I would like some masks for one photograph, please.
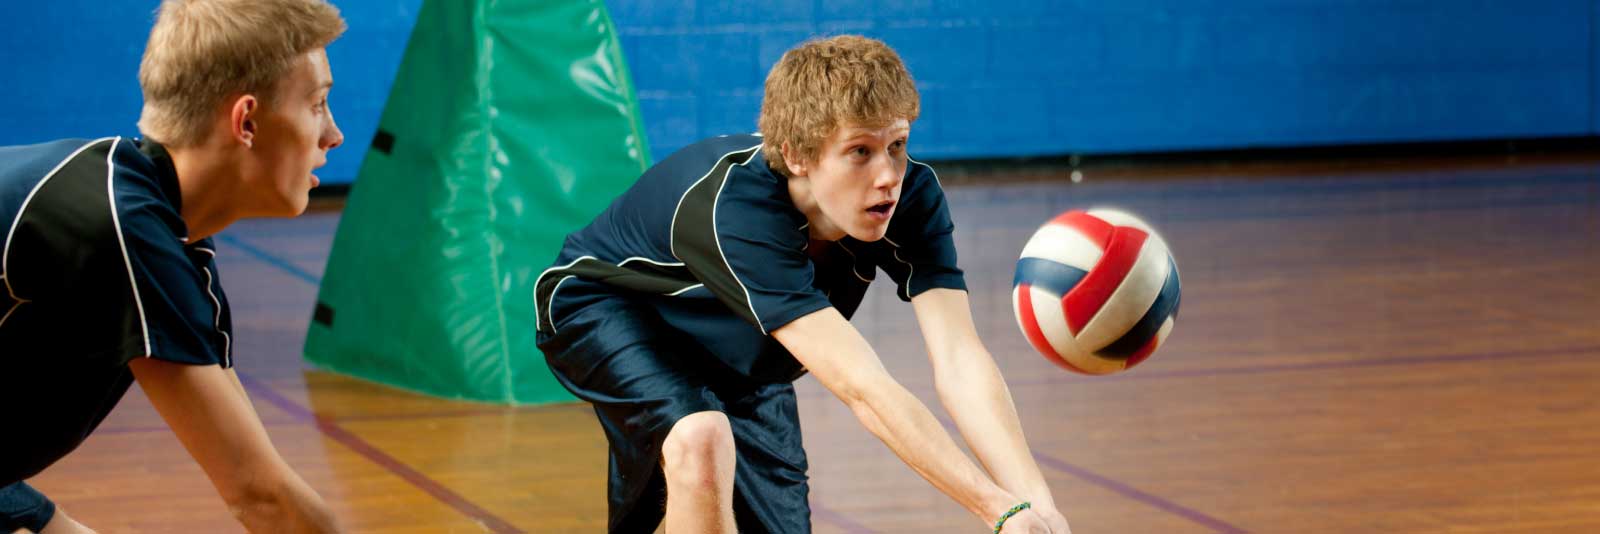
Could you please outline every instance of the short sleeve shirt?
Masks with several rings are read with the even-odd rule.
[[[915,161],[908,165],[898,207],[883,240],[867,243],[847,237],[813,255],[806,221],[789,196],[786,179],[769,168],[761,152],[762,138],[754,134],[714,137],[689,146],[658,162],[590,224],[568,236],[555,264],[538,278],[535,292],[538,328],[547,335],[560,328],[563,318],[595,299],[624,297],[650,304],[668,324],[688,334],[729,366],[750,376],[797,377],[804,369],[770,334],[795,319],[830,306],[851,317],[878,271],[887,273],[897,286],[897,295],[905,301],[932,288],[966,289],[951,234],[953,227],[944,195],[932,167]]]
[[[74,449],[112,409],[133,380],[126,364],[143,356],[185,364],[231,366],[231,320],[214,261],[215,250],[210,239],[190,242],[180,214],[181,199],[176,173],[167,152],[157,144],[115,137],[96,140],[65,140],[30,146],[0,147],[0,228],[5,231],[0,251],[0,404],[6,412],[7,439],[0,439],[0,485],[30,476]]]

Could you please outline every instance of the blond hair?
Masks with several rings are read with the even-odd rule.
[[[770,167],[787,176],[791,175],[780,148],[787,142],[794,156],[815,162],[818,151],[829,135],[842,126],[883,127],[898,119],[914,122],[920,113],[919,96],[909,72],[896,52],[879,40],[853,35],[842,35],[829,38],[810,40],[786,52],[767,76],[758,126],[764,137],[763,151]]]
[[[145,102],[137,125],[145,137],[174,146],[187,146],[199,143],[210,133],[213,110],[231,95],[252,94],[269,103],[277,83],[301,55],[328,45],[347,28],[337,9],[323,0],[164,0],[161,4],[140,65],[139,79]]]

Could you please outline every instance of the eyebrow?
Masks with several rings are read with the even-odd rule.
[[[863,131],[844,138],[841,142],[851,142],[861,138],[871,138],[876,137],[873,131]],[[909,132],[909,128],[904,131],[893,131],[891,136],[897,140],[898,138],[907,136]]]

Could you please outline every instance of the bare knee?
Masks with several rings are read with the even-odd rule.
[[[735,456],[735,447],[731,426],[725,414],[713,411],[705,411],[685,416],[675,424],[663,443],[662,454],[663,469],[669,486],[678,486],[688,489],[706,489],[715,488],[731,477]]]

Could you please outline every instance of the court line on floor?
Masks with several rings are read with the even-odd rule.
[[[810,507],[814,518],[826,522],[831,523],[845,530],[845,532],[852,534],[876,534],[876,531],[852,520],[846,516],[840,513],[812,501]]]
[[[314,286],[320,286],[320,276],[314,275],[285,260],[271,254],[262,249],[239,238],[226,234],[218,234],[218,239],[244,251],[258,260],[278,268]]]
[[[1480,353],[1461,353],[1427,356],[1406,356],[1380,359],[1350,360],[1330,362],[1311,362],[1256,366],[1163,371],[1153,370],[1142,372],[1135,370],[1117,374],[1089,377],[1071,375],[1064,372],[1038,379],[1007,381],[1012,386],[1055,385],[1067,383],[1079,384],[1198,377],[1226,377],[1285,372],[1353,369],[1446,363],[1469,363],[1490,360],[1502,360],[1577,356],[1600,351],[1600,346],[1582,346],[1554,349],[1536,349],[1513,351],[1495,351]]]
[[[247,388],[296,418],[309,423],[314,422],[319,431],[402,478],[448,505],[496,532],[518,533],[522,531],[396,459],[352,433],[339,426],[337,422],[345,419],[318,415],[282,396],[265,383],[238,372],[239,379]],[[320,278],[239,238],[219,234],[219,239],[243,250],[262,262],[280,269],[314,286],[320,285]],[[811,507],[816,519],[837,525],[852,534],[872,534],[874,531],[825,506],[813,503]]]
[[[1222,520],[1137,488],[1044,453],[1035,451],[1032,456],[1043,466],[1062,472],[1133,500],[1171,514],[1179,516],[1223,534],[1248,534],[1246,530]],[[959,428],[947,416],[939,415],[938,420],[951,434],[960,435]]]
[[[333,419],[321,416],[287,398],[266,384],[243,373],[237,373],[241,383],[257,398],[266,401],[300,421],[314,426],[324,435],[402,479],[493,532],[506,534],[523,533],[524,531],[479,506],[342,427]]]

